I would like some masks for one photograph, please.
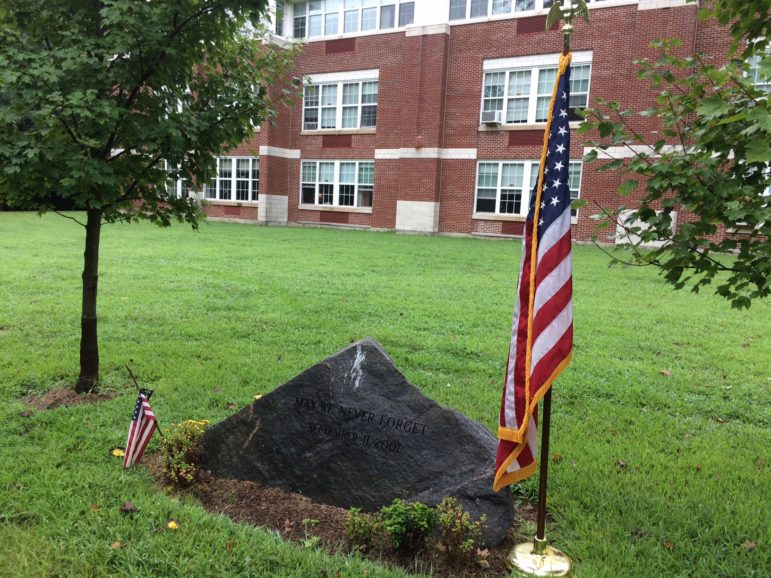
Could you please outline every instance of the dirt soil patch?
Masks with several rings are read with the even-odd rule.
[[[348,514],[346,509],[318,503],[305,496],[247,481],[220,479],[203,472],[193,485],[178,492],[194,496],[210,512],[225,515],[238,522],[246,523],[275,531],[284,539],[303,544],[316,544],[333,554],[353,553],[355,549],[347,540],[345,525]],[[494,549],[478,551],[472,560],[462,565],[450,564],[441,551],[431,548],[414,555],[407,555],[397,551],[388,542],[361,554],[366,557],[386,565],[397,566],[408,572],[426,573],[438,577],[497,577],[510,576],[505,562],[506,556],[513,545],[530,539],[511,529],[505,539]],[[158,485],[165,486],[161,453],[146,454],[142,461]],[[516,525],[535,520],[535,508],[530,504],[524,504],[515,513]]]
[[[112,399],[118,395],[117,393],[89,393],[83,394],[75,392],[73,388],[57,388],[40,395],[32,395],[24,397],[22,401],[38,410],[45,410],[54,409],[60,407],[68,407],[85,404],[94,404]]]

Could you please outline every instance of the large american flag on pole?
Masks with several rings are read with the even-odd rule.
[[[570,192],[568,182],[570,135],[568,118],[570,63],[571,54],[561,56],[550,105],[539,169],[539,178],[531,195],[529,212],[525,226],[522,261],[518,283],[507,369],[498,430],[499,444],[496,462],[495,490],[524,479],[535,471],[538,444],[537,429],[537,404],[571,359],[573,338],[572,297],[571,223]]]
[[[124,468],[129,468],[141,459],[142,455],[152,436],[157,426],[155,416],[148,400],[152,394],[152,390],[141,389],[138,396],[131,422],[129,427],[125,453],[123,462]]]

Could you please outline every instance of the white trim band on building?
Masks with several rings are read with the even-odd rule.
[[[262,156],[271,156],[289,159],[301,159],[301,151],[298,149],[289,149],[263,145],[259,147],[259,154]]]
[[[629,146],[611,146],[604,149],[596,147],[584,147],[583,152],[584,156],[595,150],[599,153],[597,158],[601,160],[608,159],[623,159],[636,157],[641,154],[645,154],[649,157],[653,158],[659,156],[652,146],[644,145],[631,145]],[[665,153],[683,151],[683,147],[679,145],[665,145],[661,151]]]
[[[687,2],[687,0],[639,0],[638,7],[638,11],[658,9],[678,7],[687,6],[687,5],[698,6],[698,2]]]
[[[477,156],[477,148],[471,148],[465,149],[429,147],[425,148],[375,149],[374,160],[395,160],[404,158],[421,159],[465,160],[476,160]]]
[[[379,69],[369,69],[365,70],[348,71],[324,73],[311,74],[303,76],[307,84],[318,84],[349,81],[374,80],[379,80]]]
[[[559,53],[546,54],[518,57],[510,57],[484,60],[483,65],[483,71],[490,71],[521,68],[529,68],[553,65],[558,66],[560,55]],[[591,63],[593,50],[573,52],[571,64]]]

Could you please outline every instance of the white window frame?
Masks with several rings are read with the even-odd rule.
[[[747,63],[750,69],[747,72],[747,76],[758,90],[764,91],[767,94],[771,94],[771,78],[761,78],[760,73],[759,62],[761,57],[757,55],[750,58]],[[770,57],[767,53],[766,58]]]
[[[204,199],[208,201],[213,201],[247,203],[257,203],[259,200],[259,185],[260,181],[259,172],[259,157],[237,156],[231,157],[217,157],[215,161],[216,163],[216,175],[209,183],[204,184]],[[230,193],[228,197],[223,197],[224,191],[221,183],[226,180],[220,176],[221,162],[229,162],[230,168],[230,175],[227,180],[230,186]],[[237,174],[238,166],[238,161],[249,160],[249,175],[248,179],[238,178]],[[247,199],[238,199],[237,196],[238,181],[248,180]],[[254,171],[256,167],[256,179]]]
[[[491,100],[502,100],[502,108],[489,110],[501,110],[503,114],[503,125],[511,127],[537,125],[544,125],[546,120],[536,120],[537,105],[539,97],[551,96],[551,85],[547,95],[538,93],[538,81],[541,74],[551,70],[556,70],[559,59],[559,54],[544,55],[486,60],[483,64],[482,86],[481,101],[479,115],[481,124],[486,101]],[[515,99],[518,95],[509,95],[509,81],[511,74],[525,71],[530,71],[529,91],[526,96],[528,100],[527,116],[525,120],[520,122],[508,122],[508,107],[510,99]],[[571,95],[571,99],[578,94],[586,94],[586,106],[588,106],[591,91],[592,51],[575,52],[570,66],[574,68],[589,66],[589,77],[586,91],[577,92]],[[501,96],[489,97],[485,95],[486,81],[488,75],[503,74],[503,92]],[[571,76],[571,86],[574,80]],[[524,94],[519,97],[524,98]]]
[[[527,216],[529,210],[530,196],[535,185],[534,179],[537,179],[539,160],[505,160],[485,159],[477,161],[474,190],[473,213],[473,218],[514,218],[518,220],[524,220]],[[501,205],[503,166],[508,164],[513,165],[522,165],[523,169],[522,184],[522,197],[519,212],[514,213],[500,212]],[[479,188],[491,189],[494,187],[479,187],[479,180],[480,166],[484,164],[497,164],[495,208],[494,212],[486,211],[478,211],[477,206]],[[574,171],[578,170],[577,188],[570,188],[571,202],[581,197],[581,186],[583,175],[583,162],[579,160],[569,160],[569,175],[575,175]],[[578,210],[571,208],[571,223],[577,223]]]
[[[374,159],[342,159],[338,160],[326,159],[303,159],[300,164],[300,181],[299,202],[300,208],[330,208],[348,210],[354,210],[358,209],[371,212],[374,201],[375,184],[374,179]],[[341,183],[354,185],[353,199],[354,205],[340,205],[340,167],[342,163],[355,163],[355,183]],[[303,195],[304,186],[310,184],[310,181],[305,181],[303,175],[306,164],[315,164],[314,199],[313,203],[304,202]],[[319,172],[320,163],[333,163],[333,183],[321,183]],[[333,197],[331,203],[319,203],[320,184],[333,184]],[[371,184],[359,182],[360,170],[361,165],[366,163],[372,166],[373,179]],[[362,186],[372,186],[371,197],[372,205],[359,205],[359,194]]]
[[[167,181],[165,189],[169,196],[179,198],[187,198],[190,194],[191,190],[187,185],[187,180],[183,178],[177,179],[171,179],[173,180]],[[168,175],[175,171],[171,167],[168,162],[168,161],[163,161],[164,170]]]
[[[548,0],[533,0],[533,8],[518,9],[517,4],[518,0],[487,0],[487,9],[485,14],[471,16],[471,8],[474,0],[465,0],[465,15],[461,17],[451,18],[452,12],[448,12],[448,18],[450,23],[457,23],[467,20],[477,20],[493,18],[502,18],[523,15],[531,15],[546,12],[551,9],[551,4],[543,5]],[[611,6],[629,4],[636,4],[638,0],[585,0],[588,7],[599,7],[604,5]],[[507,10],[500,10],[494,12],[494,4],[501,4],[505,5],[508,1],[509,6]],[[552,0],[552,3],[557,3],[562,4],[564,0]],[[452,0],[449,4],[450,10],[452,6]]]
[[[376,129],[377,125],[379,90],[379,70],[368,70],[364,71],[354,71],[343,73],[332,73],[311,75],[306,78],[303,94],[302,121],[302,131],[371,131]],[[357,92],[358,96],[356,104],[343,104],[344,85],[353,84],[358,85]],[[343,128],[343,110],[348,108],[356,106],[356,126]],[[321,128],[323,108],[335,108],[335,126]],[[377,90],[375,102],[363,102],[363,85],[375,82]],[[375,107],[375,123],[371,126],[362,126],[362,112],[365,107]],[[324,87],[336,86],[336,95],[334,105],[324,105],[322,99]],[[307,106],[307,99],[309,87],[315,87],[319,90],[317,96],[318,102],[315,106]],[[306,110],[316,109],[317,113],[316,126],[306,125]]]
[[[296,2],[293,7],[292,22],[292,36],[296,38],[304,38],[311,40],[327,37],[334,37],[382,31],[400,30],[414,23],[415,6],[416,0],[316,0],[314,1]],[[384,9],[393,6],[394,11],[393,25],[382,29],[382,17]],[[364,10],[374,10],[375,16],[374,26],[363,30]],[[402,16],[402,6],[412,4],[412,21],[400,25],[400,20]],[[356,30],[345,31],[346,13],[356,13]],[[310,22],[312,17],[320,18],[319,33],[311,35]],[[299,19],[304,19],[304,35],[295,37],[295,22]],[[336,17],[337,25],[334,30],[328,30],[328,22],[332,22],[332,17]]]

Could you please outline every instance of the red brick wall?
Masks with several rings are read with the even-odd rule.
[[[333,222],[394,229],[398,200],[440,202],[439,232],[516,234],[519,226],[509,221],[472,220],[477,160],[537,159],[540,154],[540,138],[527,132],[478,130],[484,60],[497,58],[557,53],[562,48],[559,30],[544,31],[534,19],[509,19],[452,26],[450,33],[407,37],[403,31],[356,37],[355,40],[307,42],[289,77],[332,72],[379,69],[378,125],[375,134],[353,134],[344,136],[301,135],[303,98],[298,94],[292,104],[281,105],[274,127],[265,123],[255,139],[233,151],[233,154],[255,154],[261,144],[300,152],[301,159],[374,159],[376,149],[477,149],[477,160],[440,160],[435,158],[375,160],[375,193],[372,214],[299,210],[300,160],[263,156],[261,159],[261,194],[288,195],[289,222]],[[592,23],[577,22],[572,47],[574,51],[593,50],[590,100],[598,95],[637,110],[647,108],[654,96],[635,78],[637,66],[632,61],[643,56],[656,56],[648,46],[653,39],[669,36],[683,39],[682,53],[701,51],[723,55],[730,41],[726,31],[713,22],[697,23],[697,6],[638,11],[636,5],[591,10]],[[615,192],[623,177],[613,173],[595,173],[596,164],[584,164],[580,195],[591,203],[580,211],[573,238],[586,240],[607,234],[596,230],[591,215],[599,210],[635,202],[635,196],[621,200]],[[634,117],[632,127],[654,141],[660,133],[658,123],[651,118]],[[572,135],[571,159],[581,159],[586,141],[597,135]]]

